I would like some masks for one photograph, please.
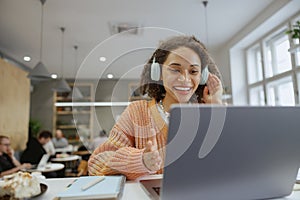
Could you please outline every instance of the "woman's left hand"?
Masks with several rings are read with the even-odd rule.
[[[222,104],[222,98],[223,90],[222,85],[220,80],[217,76],[210,73],[206,84],[208,85],[206,86],[205,87],[203,93],[203,102],[206,104]]]

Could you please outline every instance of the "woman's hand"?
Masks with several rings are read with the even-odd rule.
[[[203,97],[202,99],[205,104],[222,104],[222,98],[223,90],[222,85],[220,80],[217,76],[210,73],[206,84],[208,85],[206,86],[205,87],[203,93]]]
[[[162,159],[159,153],[158,149],[155,134],[156,136],[155,130],[153,129],[150,130],[152,131],[154,136],[152,142],[150,139],[147,143],[146,148],[143,155],[143,161],[145,165],[149,170],[150,171],[157,171],[161,168],[162,160]]]

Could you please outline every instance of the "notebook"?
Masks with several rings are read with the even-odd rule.
[[[103,199],[116,200],[121,198],[126,179],[125,176],[119,175],[117,176],[104,176],[103,180],[99,182],[96,180],[102,179],[102,177],[100,176],[86,176],[80,177],[70,186],[64,191],[58,194],[57,197],[58,197],[62,200],[68,200],[97,199]],[[83,191],[83,187],[87,186],[90,185],[90,187],[88,187],[84,190]]]
[[[181,106],[175,105],[171,111],[168,135],[168,144],[166,150],[166,157],[164,173],[160,195],[151,195],[154,189],[162,183],[158,182],[152,188],[152,192],[148,192],[152,199],[173,200],[181,199],[228,200],[238,200],[263,199],[287,196],[291,193],[295,182],[300,164],[300,125],[299,121],[300,107],[247,107],[239,106],[215,107],[196,105],[187,105]]]

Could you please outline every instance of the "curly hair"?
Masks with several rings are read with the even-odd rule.
[[[157,99],[156,101],[162,100],[164,97],[166,92],[161,80],[157,81],[153,81],[151,78],[151,65],[154,58],[156,62],[160,64],[160,71],[161,69],[162,65],[166,60],[171,51],[175,50],[181,47],[191,48],[195,53],[197,53],[201,61],[201,70],[203,70],[207,65],[210,72],[216,75],[220,78],[220,74],[218,70],[216,65],[208,53],[206,48],[203,43],[202,43],[197,39],[193,36],[176,36],[171,38],[170,38],[165,41],[161,42],[158,48],[154,52],[151,57],[145,65],[142,74],[141,73],[140,90],[141,94],[145,95],[146,93],[149,97]],[[194,94],[190,100],[191,102],[195,102],[202,103],[203,88],[206,87],[200,84]]]

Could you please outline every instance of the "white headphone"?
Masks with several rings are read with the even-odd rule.
[[[151,65],[151,79],[154,81],[159,81],[160,79],[160,64],[156,62],[155,61],[155,56]],[[209,73],[208,67],[206,66],[202,71],[201,76],[201,80],[199,84],[200,85],[205,85],[208,79]]]

